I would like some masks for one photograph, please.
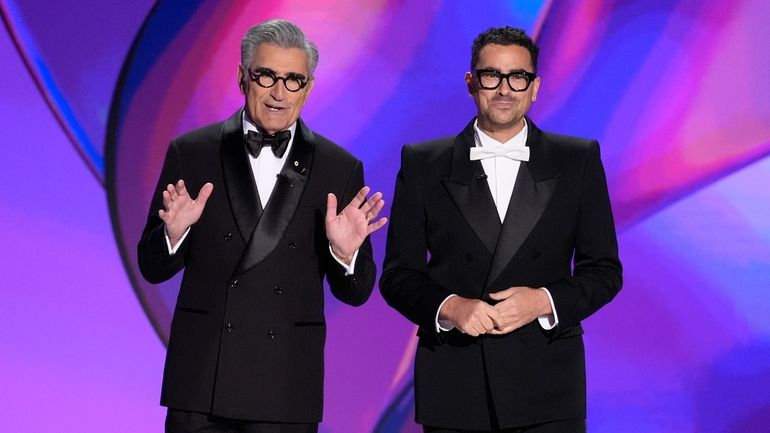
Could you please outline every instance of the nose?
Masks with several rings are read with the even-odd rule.
[[[509,95],[512,91],[506,79],[502,79],[504,80],[501,80],[500,84],[496,90],[496,93],[501,96]]]
[[[277,101],[281,101],[286,98],[287,91],[283,83],[279,79],[270,89],[270,94],[273,99]]]

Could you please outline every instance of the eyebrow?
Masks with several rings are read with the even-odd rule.
[[[492,71],[503,74],[519,73],[523,72],[530,73],[535,73],[524,69],[518,68],[520,69],[514,69],[510,70],[507,72],[503,72],[497,68],[489,67],[485,67],[487,68],[478,68],[475,70],[480,71]]]
[[[290,71],[290,72],[286,73],[285,76],[287,78],[299,78],[303,80],[307,79],[307,78],[304,74]],[[258,72],[267,72],[272,74],[278,77],[278,73],[274,70],[270,68],[266,67],[258,67],[253,71]]]

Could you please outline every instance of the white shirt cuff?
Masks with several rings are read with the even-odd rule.
[[[344,268],[345,272],[345,276],[353,275],[354,272],[354,268],[359,250],[360,249],[356,249],[352,256],[351,260],[350,265],[343,262],[333,251],[330,242],[329,244],[329,249],[330,253],[337,263],[338,263]]]
[[[458,295],[452,294],[447,297],[442,302],[437,310],[435,318],[436,331],[439,333],[443,331],[446,332],[450,331],[456,327],[450,320],[444,319],[439,319],[439,314],[443,306],[447,300]]]
[[[543,315],[538,317],[538,321],[541,327],[545,330],[550,330],[556,327],[559,324],[558,317],[553,299],[549,291],[544,287],[540,288],[545,291],[548,297],[551,306],[552,314]]]
[[[182,244],[185,239],[190,231],[190,226],[188,228],[177,243],[173,247],[171,244],[165,226],[164,228],[164,232],[166,244],[170,255],[174,255]]]

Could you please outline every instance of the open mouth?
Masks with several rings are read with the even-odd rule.
[[[285,109],[285,107],[282,107],[269,104],[265,104],[269,111],[276,112],[277,112],[281,111]]]

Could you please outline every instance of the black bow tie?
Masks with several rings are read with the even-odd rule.
[[[281,131],[273,135],[266,135],[256,131],[250,130],[247,134],[244,139],[247,148],[249,152],[254,158],[258,157],[263,147],[270,146],[274,154],[278,158],[282,158],[286,151],[291,137],[291,132],[288,130]]]

